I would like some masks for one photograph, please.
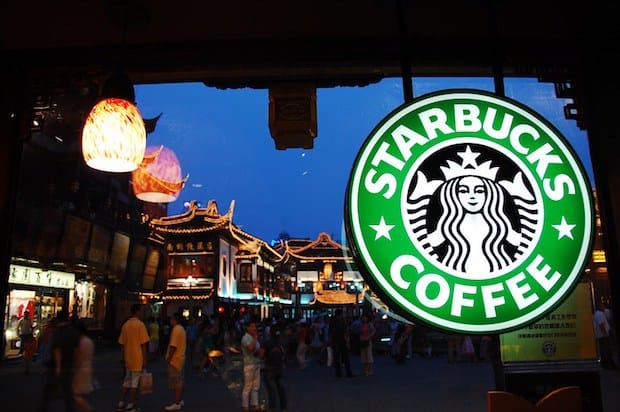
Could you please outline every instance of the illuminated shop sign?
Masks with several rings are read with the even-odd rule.
[[[539,319],[559,305],[575,286],[590,255],[593,227],[592,192],[582,166],[567,142],[555,128],[531,110],[512,100],[473,90],[450,90],[424,96],[396,109],[374,129],[361,148],[354,163],[347,190],[345,221],[349,242],[360,267],[376,293],[397,311],[441,329],[465,333],[494,333],[516,329]]]
[[[213,242],[195,241],[197,242],[169,242],[165,244],[166,251],[173,253],[171,252],[185,252],[208,251],[213,251]]]
[[[561,305],[538,321],[520,329],[501,335],[501,354],[503,362],[538,362],[563,360],[596,359],[597,355],[593,326],[592,302],[590,285],[585,283],[579,283],[570,295]]]
[[[41,270],[41,269],[15,265],[10,265],[9,283],[37,286],[51,287],[69,289],[73,289],[75,284],[75,274],[50,270]]]
[[[195,288],[205,288],[212,289],[215,281],[211,278],[193,278],[189,279],[185,278],[174,278],[168,280],[167,285],[167,289],[189,289],[190,287]]]
[[[605,251],[603,250],[594,250],[592,254],[592,259],[593,263],[606,263],[606,258]]]

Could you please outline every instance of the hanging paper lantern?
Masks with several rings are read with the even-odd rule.
[[[135,170],[142,162],[146,145],[146,130],[142,117],[134,104],[126,100],[118,98],[106,98],[97,103],[92,109],[87,118],[83,129],[82,140],[82,150],[84,159],[87,165],[95,169],[110,172],[127,172]]]
[[[171,150],[162,146],[149,146],[146,150],[143,163],[132,174],[133,189],[136,197],[144,201],[156,203],[167,203],[176,200],[187,179],[182,179],[180,164],[174,152]]]

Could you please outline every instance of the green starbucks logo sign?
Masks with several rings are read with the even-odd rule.
[[[424,96],[397,109],[378,125],[363,145],[354,164],[347,191],[345,223],[350,244],[361,269],[378,294],[397,310],[441,329],[467,333],[493,333],[511,330],[533,322],[555,308],[574,289],[590,254],[593,226],[591,191],[588,180],[577,157],[560,133],[537,114],[514,101],[480,91],[454,90]]]

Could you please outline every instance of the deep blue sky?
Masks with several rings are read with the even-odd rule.
[[[268,128],[268,91],[249,89],[220,90],[206,87],[200,83],[141,85],[135,86],[138,108],[146,119],[163,113],[155,131],[148,138],[147,145],[165,145],[176,153],[180,161],[183,175],[189,174],[189,178],[177,201],[169,204],[169,214],[179,214],[185,210],[184,203],[193,199],[205,205],[211,199],[216,201],[221,213],[226,213],[233,198],[236,202],[233,222],[246,231],[267,241],[275,239],[282,230],[294,237],[315,239],[319,232],[331,233],[336,240],[344,242],[343,225],[344,196],[349,175],[356,153],[374,126],[390,112],[403,103],[402,79],[392,78],[364,87],[317,89],[318,135],[311,150],[296,149],[276,150]],[[578,129],[575,122],[564,119],[562,106],[570,101],[555,98],[553,84],[540,83],[535,79],[505,79],[505,94],[540,113],[565,135],[581,158],[592,182],[592,172],[586,133]],[[416,97],[432,91],[451,88],[472,88],[493,91],[493,81],[489,78],[414,78],[414,93]]]

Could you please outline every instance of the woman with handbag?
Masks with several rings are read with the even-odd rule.
[[[372,339],[375,333],[375,328],[372,322],[371,322],[368,314],[363,314],[361,318],[360,339],[360,355],[364,370],[365,375],[368,376],[373,375],[373,366],[374,362],[372,350]]]

